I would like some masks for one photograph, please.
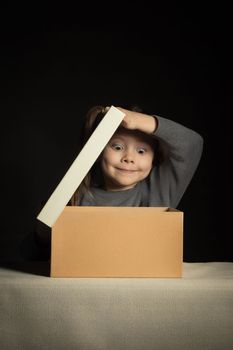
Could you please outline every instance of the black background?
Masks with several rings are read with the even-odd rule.
[[[233,261],[232,246],[232,184],[231,161],[232,129],[231,124],[232,112],[231,67],[232,63],[231,48],[232,44],[230,10],[223,7],[198,8],[189,3],[187,8],[172,5],[162,8],[154,2],[154,9],[145,2],[141,4],[112,4],[111,9],[97,4],[93,7],[91,3],[81,8],[73,8],[66,4],[46,7],[1,5],[1,178],[2,226],[0,240],[0,261],[21,261],[20,241],[33,230],[40,203],[48,198],[76,156],[83,117],[88,109],[95,104],[122,106],[139,105],[145,112],[161,115],[181,123],[199,132],[205,140],[203,156],[197,171],[178,208],[185,212],[184,241],[184,261]]]

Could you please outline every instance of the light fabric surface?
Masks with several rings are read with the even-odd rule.
[[[209,263],[184,263],[183,279],[105,279],[77,278],[57,279],[1,267],[0,274],[0,350],[44,350],[49,349],[84,350],[132,350],[183,350],[203,350],[228,350],[233,349],[233,263],[219,262]],[[41,265],[35,266],[35,272],[40,273]]]

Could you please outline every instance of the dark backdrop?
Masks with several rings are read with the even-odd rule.
[[[1,262],[22,261],[19,242],[33,230],[40,203],[48,198],[65,173],[77,154],[79,136],[84,115],[89,108],[95,104],[122,106],[137,104],[146,112],[160,115],[172,119],[198,131],[205,138],[204,152],[198,169],[178,208],[185,212],[184,233],[184,261],[232,261],[231,197],[232,193],[231,158],[232,133],[230,123],[232,117],[231,96],[231,60],[230,51],[231,41],[229,8],[196,8],[189,5],[189,9],[174,7],[153,10],[145,4],[139,6],[135,4],[127,9],[122,7],[106,9],[91,5],[89,9],[55,8],[13,8],[9,5],[2,5],[1,36],[1,125],[2,223],[0,241],[0,258]]]

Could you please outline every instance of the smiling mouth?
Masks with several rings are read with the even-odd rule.
[[[117,170],[124,173],[128,173],[128,174],[137,172],[137,170],[133,170],[127,169],[116,168]]]

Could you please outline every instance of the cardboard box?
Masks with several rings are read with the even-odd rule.
[[[142,207],[72,207],[66,206],[52,228],[51,277],[182,277],[183,249],[183,212],[171,208],[163,207],[146,208]]]

